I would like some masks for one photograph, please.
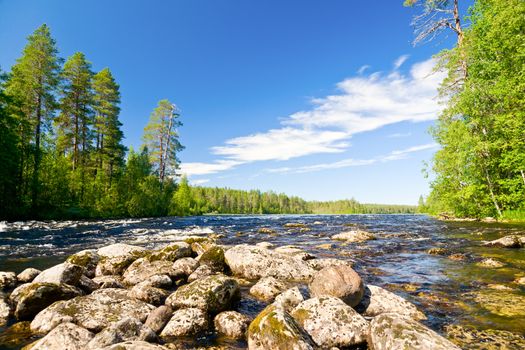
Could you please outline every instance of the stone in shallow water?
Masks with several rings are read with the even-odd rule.
[[[493,258],[486,258],[476,264],[477,265],[481,267],[496,268],[500,268],[504,266],[505,266],[505,264]]]
[[[63,283],[71,285],[77,285],[84,271],[84,268],[78,265],[72,264],[67,262],[65,263],[59,264],[52,267],[41,272],[32,282],[51,283]]]
[[[478,303],[480,306],[494,314],[505,317],[525,317],[525,295],[507,291],[485,289],[475,293],[473,293],[474,301]]]
[[[250,322],[250,319],[246,316],[235,311],[227,311],[219,313],[214,319],[215,328],[218,332],[230,338],[237,339],[245,338],[244,337],[247,329]]]
[[[319,259],[312,259],[307,261],[308,265],[316,270],[320,270],[326,267],[335,266],[347,266],[351,267],[353,266],[353,262],[348,260],[343,260],[335,258],[321,258]]]
[[[297,259],[306,260],[314,259],[316,257],[309,253],[304,250],[292,245],[288,245],[286,246],[281,246],[274,249],[274,251],[283,254],[289,255]]]
[[[59,325],[46,335],[46,336],[32,344],[30,347],[31,350],[51,350],[86,349],[89,341],[94,337],[93,333],[72,323],[64,323]]]
[[[482,330],[467,326],[455,325],[450,325],[445,327],[446,334],[449,340],[461,347],[476,350],[497,350],[501,349],[510,350],[520,350],[525,349],[525,336],[523,335],[506,331],[490,329]]]
[[[373,318],[370,325],[369,347],[375,350],[393,350],[400,349],[423,350],[461,350],[461,349],[429,328],[410,318],[394,313],[385,313]]]
[[[265,301],[269,301],[273,300],[275,296],[288,289],[288,285],[284,282],[278,280],[273,277],[264,277],[259,280],[255,285],[250,288],[250,294],[261,300]]]
[[[372,233],[361,230],[351,230],[334,235],[330,238],[333,240],[337,240],[349,242],[364,242],[370,240],[375,240],[376,238]]]
[[[484,243],[485,246],[503,247],[508,248],[520,248],[525,247],[525,236],[513,235],[509,235],[495,240]]]
[[[352,308],[338,298],[330,297],[322,297],[309,299],[301,303],[293,310],[291,314],[300,326],[302,326],[315,342],[319,346],[324,348],[337,347],[346,347],[363,343],[366,341],[369,331],[369,325],[367,321]]]
[[[174,312],[170,320],[159,335],[164,338],[176,337],[193,335],[206,330],[208,326],[208,322],[206,313],[200,309],[194,308],[184,308],[186,309],[181,309]]]
[[[331,266],[324,268],[316,273],[309,285],[310,292],[314,297],[329,296],[337,297],[339,298],[352,307],[357,305],[362,299],[364,292],[364,285],[362,280],[360,277],[351,267],[342,265],[343,266]]]

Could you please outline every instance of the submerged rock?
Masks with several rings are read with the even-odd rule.
[[[429,328],[410,318],[394,313],[385,313],[373,318],[370,325],[369,347],[375,350],[392,350],[401,349],[426,350],[430,349],[435,350],[459,350],[461,349]]]
[[[244,338],[247,329],[250,322],[250,319],[246,316],[238,312],[234,311],[226,311],[218,314],[214,319],[214,325],[217,332],[226,336],[233,339],[240,339]]]
[[[164,338],[187,336],[194,335],[207,329],[208,325],[207,315],[203,310],[196,308],[184,308],[174,312],[170,320],[159,335]]]
[[[403,298],[380,287],[372,285],[366,285],[364,295],[361,302],[354,308],[359,312],[365,316],[372,317],[385,313],[390,313],[392,312],[418,320],[426,319],[426,316],[422,312],[418,310],[416,306]]]
[[[274,304],[282,308],[286,311],[290,313],[297,305],[304,301],[304,297],[297,286],[289,289],[278,295],[274,300]]]
[[[265,301],[269,301],[273,300],[275,296],[276,296],[288,288],[288,286],[285,282],[277,280],[273,277],[264,277],[259,280],[255,285],[250,288],[250,293],[257,298]]]
[[[166,305],[162,305],[157,308],[150,313],[145,323],[150,329],[156,333],[158,333],[164,328],[167,323],[171,318],[173,314],[173,311],[170,306]]]
[[[370,240],[374,240],[377,238],[371,233],[366,231],[360,230],[353,230],[349,231],[346,231],[332,236],[331,239],[333,240],[337,240],[349,242],[364,242]]]
[[[27,268],[17,275],[18,282],[21,283],[27,283],[32,282],[41,271],[37,269],[33,268]]]
[[[477,265],[481,267],[496,268],[500,268],[506,265],[504,263],[492,258],[486,258],[476,264]]]
[[[17,282],[17,277],[15,273],[13,272],[8,272],[0,271],[0,291],[3,290],[7,290],[16,287],[18,280]]]
[[[525,317],[525,295],[508,291],[484,289],[478,292],[474,293],[474,301],[478,303],[483,308],[494,314],[504,317]]]
[[[484,243],[484,246],[505,247],[503,248],[521,248],[525,247],[525,236],[513,235],[509,235],[495,240]]]
[[[309,280],[315,272],[307,263],[301,260],[263,248],[255,246],[243,245],[238,245],[228,249],[225,253],[226,262],[234,274],[249,279],[257,279],[270,276],[283,280],[293,280],[302,281]]]
[[[352,307],[357,305],[361,300],[364,294],[364,285],[362,280],[360,277],[351,267],[342,265],[344,266],[332,266],[324,268],[316,273],[309,285],[309,288],[312,295],[316,297],[331,296],[339,298]]]
[[[86,349],[89,341],[94,337],[93,333],[72,323],[64,323],[59,325],[46,335],[46,336],[30,345],[30,350],[63,350]]]
[[[285,310],[275,305],[271,304],[262,311],[251,323],[248,329],[248,349],[253,350],[281,349],[308,350],[313,350],[315,345],[309,336]]]
[[[450,325],[445,327],[446,334],[449,340],[459,346],[465,348],[479,350],[494,350],[498,349],[515,350],[525,349],[525,337],[524,335],[501,330],[490,329],[480,330],[473,327],[457,325]]]
[[[429,248],[431,249],[427,250],[427,253],[431,255],[446,255],[448,251],[447,250],[447,249],[440,247],[435,247],[433,248]]]
[[[89,341],[87,348],[92,349],[99,349],[108,346],[126,341],[142,340],[145,341],[153,341],[156,339],[156,335],[150,328],[145,326],[137,319],[127,317],[122,319],[117,322],[111,324],[93,337],[93,339]]]
[[[352,308],[338,298],[330,297],[323,297],[309,299],[301,303],[292,311],[291,315],[306,331],[312,338],[317,345],[323,348],[338,347],[346,347],[363,343],[366,341],[369,331],[369,325],[367,321]]]

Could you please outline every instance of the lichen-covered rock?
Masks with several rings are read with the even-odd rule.
[[[293,257],[298,259],[305,260],[313,259],[316,257],[311,254],[307,252],[304,250],[292,245],[285,245],[287,246],[283,246],[275,248],[274,251],[278,253],[289,255]]]
[[[97,253],[100,257],[107,258],[111,258],[125,256],[131,256],[144,255],[147,249],[140,247],[121,243],[118,243],[110,245],[97,249]]]
[[[0,327],[4,326],[6,324],[9,317],[11,313],[11,308],[7,301],[2,298],[0,298]]]
[[[306,262],[309,266],[318,271],[326,267],[337,266],[346,266],[351,267],[353,266],[353,262],[348,260],[343,260],[335,258],[321,258],[319,259],[313,259],[309,260]]]
[[[126,317],[137,318],[140,322],[145,321],[150,312],[154,309],[154,306],[141,301],[129,298],[126,290],[120,289],[100,289],[87,296],[76,297],[70,300],[65,300],[55,303],[38,313],[31,323],[31,330],[36,333],[46,333],[61,323],[66,322],[72,322],[89,330],[94,332],[98,332],[112,323]]]
[[[74,298],[82,294],[81,290],[75,287],[65,284],[49,283],[31,282],[33,283],[24,284],[16,288],[10,296],[11,302],[16,305],[15,314],[18,320],[29,320],[42,310],[57,301]]]
[[[525,236],[515,235],[509,235],[501,238],[484,243],[485,246],[503,247],[508,248],[521,248],[525,247]]]
[[[208,325],[208,321],[206,313],[202,310],[197,308],[184,308],[174,312],[171,318],[162,331],[160,335],[163,338],[177,337],[194,335],[207,329]]]
[[[209,276],[217,274],[217,272],[211,267],[207,265],[201,265],[192,273],[188,276],[187,280],[188,282],[192,282],[203,278]]]
[[[240,339],[244,338],[247,329],[250,322],[250,319],[246,316],[238,312],[234,311],[226,311],[222,312],[215,316],[214,321],[214,325],[217,332],[226,336],[233,339]]]
[[[365,286],[365,293],[360,303],[354,308],[359,312],[365,316],[372,317],[385,313],[393,312],[418,320],[426,319],[426,316],[422,312],[418,310],[416,306],[403,298],[378,286],[370,285]]]
[[[290,349],[297,350],[313,350],[315,345],[309,336],[285,310],[275,305],[271,304],[262,311],[250,324],[248,330],[248,349],[253,350],[258,350],[277,349],[286,350]]]
[[[370,240],[375,240],[376,238],[372,233],[361,230],[352,230],[350,231],[346,231],[332,236],[331,239],[333,240],[337,240],[349,242],[362,242]]]
[[[148,257],[149,261],[154,261],[158,260],[174,262],[178,259],[191,256],[191,248],[189,244],[185,242],[177,242],[169,245],[161,249],[156,250],[152,252]]]
[[[140,283],[144,283],[144,284],[152,287],[164,289],[168,289],[172,287],[173,283],[172,279],[167,275],[159,274],[151,276],[148,279]]]
[[[486,258],[477,263],[477,265],[481,267],[494,268],[500,268],[506,265],[504,263],[493,258]]]
[[[17,277],[15,273],[13,272],[8,272],[0,271],[0,291],[3,290],[7,290],[16,287],[17,283]]]
[[[153,344],[143,341],[128,341],[116,344],[100,349],[101,350],[167,350],[169,349],[165,347],[157,344]]]
[[[123,275],[123,283],[131,286],[146,280],[152,276],[157,275],[167,275],[173,278],[178,277],[177,272],[173,268],[173,262],[158,260],[150,261],[144,258],[141,258],[134,261],[126,270]]]
[[[349,266],[342,265],[340,266],[332,266],[324,268],[315,274],[309,286],[311,294],[316,297],[327,296],[331,296],[339,298],[352,307],[357,305],[361,300],[364,294],[364,285],[362,280],[358,274]]]
[[[199,256],[198,260],[201,266],[205,265],[210,267],[213,271],[218,272],[223,272],[226,266],[224,252],[224,248],[217,246],[213,246],[208,249],[203,253]]]
[[[290,313],[294,308],[304,301],[304,297],[297,286],[289,289],[278,295],[275,299],[273,303],[284,309],[286,311]]]
[[[431,349],[434,350],[459,350],[461,349],[432,330],[416,321],[404,316],[394,313],[384,313],[374,318],[370,324],[370,335],[368,343],[369,347],[375,350],[391,350],[402,349],[425,350]]]
[[[94,337],[93,333],[72,323],[64,323],[59,325],[45,336],[30,346],[30,350],[69,350],[86,349],[89,341]]]
[[[156,339],[156,335],[150,328],[145,326],[137,319],[127,317],[111,324],[93,337],[88,343],[87,348],[92,349],[99,349],[111,345],[127,341],[141,340],[144,341],[153,341]]]
[[[141,257],[142,253],[136,253],[136,255],[127,255],[112,257],[102,257],[97,265],[95,273],[96,276],[115,275],[120,275],[136,260]]]
[[[78,265],[73,264],[66,262],[65,263],[59,264],[52,267],[43,271],[37,276],[33,280],[34,283],[54,283],[58,284],[62,283],[72,285],[74,286],[77,285],[84,271],[84,268]]]
[[[98,289],[99,289],[99,284],[95,282],[91,279],[84,275],[82,275],[77,284],[78,288],[79,288],[87,294],[89,294]]]
[[[271,301],[279,294],[287,289],[288,289],[288,285],[284,282],[278,280],[273,277],[264,277],[259,280],[255,285],[250,288],[250,294],[261,300],[266,301]]]
[[[178,289],[166,299],[166,304],[171,306],[173,309],[184,308],[197,308],[211,312],[218,312],[226,310],[232,303],[239,298],[239,287],[235,279],[221,275],[212,275],[195,281],[183,286]]]
[[[124,288],[123,283],[122,285],[120,276],[116,275],[106,275],[102,276],[98,276],[92,279],[92,281],[98,284],[99,288],[99,289],[114,288]]]
[[[465,349],[482,350],[495,350],[499,349],[512,350],[518,350],[525,349],[525,336],[522,334],[514,333],[507,331],[492,329],[477,329],[473,327],[457,325],[449,325],[444,328],[448,339],[460,347]]]
[[[68,257],[67,262],[80,266],[84,267],[84,273],[87,277],[92,278],[95,276],[96,267],[100,259],[100,255],[94,250],[83,250]]]
[[[199,262],[191,257],[186,257],[188,258],[183,258],[176,260],[173,264],[173,269],[178,273],[182,275],[188,276],[192,274],[199,266]]]
[[[150,313],[144,325],[148,327],[153,331],[158,334],[164,328],[167,323],[171,318],[173,314],[173,311],[171,307],[167,305],[162,305],[157,308]]]
[[[33,268],[27,268],[17,275],[18,282],[21,283],[28,283],[33,281],[36,276],[41,273],[41,271],[37,269]]]
[[[184,241],[188,243],[189,243],[191,247],[192,252],[198,256],[202,254],[207,250],[215,245],[214,241],[208,238],[204,237],[198,237],[194,238],[189,238]]]
[[[367,321],[352,308],[343,302],[341,299],[332,297],[322,297],[309,299],[301,303],[293,310],[291,314],[298,323],[312,338],[317,345],[323,348],[338,347],[346,347],[363,343],[366,341],[369,331],[369,325]]]
[[[294,259],[293,257],[260,247],[245,245],[238,245],[228,249],[225,253],[226,262],[234,274],[249,279],[257,279],[270,276],[283,280],[291,280],[302,281],[309,280],[316,271],[305,262],[299,259]]]
[[[168,291],[159,288],[153,287],[149,285],[148,281],[144,281],[135,285],[129,292],[129,296],[132,298],[143,301],[149,304],[155,305],[157,306],[163,304],[165,300],[170,294]]]

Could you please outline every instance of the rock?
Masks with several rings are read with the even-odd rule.
[[[237,282],[232,278],[221,275],[215,275],[206,277],[202,279],[194,281],[186,285],[182,286],[167,298],[166,303],[174,309],[183,308],[198,308],[212,313],[226,310],[235,301],[239,298],[240,291]]]
[[[324,268],[315,274],[309,286],[311,294],[316,297],[327,296],[337,297],[341,299],[350,306],[356,306],[361,300],[364,294],[364,284],[360,277],[351,267],[342,265],[344,266],[332,266]]]
[[[17,275],[17,279],[19,283],[28,283],[33,281],[36,276],[41,273],[41,271],[37,269],[33,268],[27,268]]]
[[[447,249],[440,247],[435,247],[428,250],[427,251],[428,254],[433,255],[446,255],[448,251],[447,250]]]
[[[301,303],[293,310],[291,314],[297,322],[312,338],[317,345],[323,348],[338,347],[347,347],[363,343],[366,341],[369,331],[369,325],[367,321],[352,308],[343,302],[341,299],[333,297],[322,297],[309,299]]]
[[[515,283],[522,285],[525,285],[525,277],[518,277],[514,280],[514,284]]]
[[[67,262],[80,266],[84,268],[84,273],[87,277],[92,278],[95,276],[96,267],[100,259],[100,255],[94,250],[83,250],[68,257]]]
[[[270,249],[274,247],[275,245],[273,243],[267,242],[260,242],[255,244],[257,245],[255,246],[260,247],[266,249]]]
[[[308,280],[314,275],[315,271],[303,261],[292,257],[259,247],[246,245],[238,245],[228,249],[225,253],[226,262],[234,274],[249,279],[257,279],[270,276],[283,280],[290,280],[303,281]]]
[[[132,298],[146,302],[146,303],[158,306],[163,304],[165,300],[169,295],[169,292],[159,288],[153,287],[149,285],[148,281],[144,281],[135,285],[129,292],[129,296]]]
[[[279,294],[287,289],[288,289],[288,285],[284,282],[278,280],[273,277],[264,277],[259,280],[255,285],[250,288],[250,294],[261,300],[266,301],[271,301]]]
[[[246,316],[238,312],[234,311],[226,311],[220,313],[214,318],[214,322],[215,328],[217,332],[226,336],[233,339],[240,339],[244,338],[247,329],[250,322],[250,319]]]
[[[98,284],[99,288],[99,289],[112,288],[124,288],[123,284],[120,281],[120,276],[116,275],[104,275],[106,276],[102,276],[94,277],[92,281]]]
[[[262,227],[258,229],[257,232],[261,234],[275,234],[276,232],[275,230],[267,227]]]
[[[94,337],[93,333],[72,323],[64,323],[59,325],[45,336],[30,346],[30,350],[69,350],[86,349],[89,341]]]
[[[191,257],[192,252],[189,244],[185,242],[177,242],[169,245],[161,249],[152,252],[148,257],[149,261],[154,261],[158,260],[174,262],[181,258],[187,257]]]
[[[199,256],[205,252],[207,250],[215,245],[214,241],[210,239],[202,237],[198,237],[200,238],[198,240],[192,239],[191,244],[190,242],[192,252],[197,255]],[[185,241],[188,242],[188,240]]]
[[[138,258],[146,253],[146,249],[141,247],[125,244],[120,243],[116,243],[108,246],[103,247],[98,249],[97,253],[100,257],[107,258],[112,258],[126,256],[135,256]]]
[[[101,350],[167,350],[169,349],[163,346],[142,341],[127,341],[120,343],[116,344],[100,349]]]
[[[153,341],[156,339],[156,335],[150,328],[145,326],[137,319],[127,317],[111,324],[96,335],[88,344],[88,349],[99,349],[111,345],[127,341],[141,340],[144,341]]]
[[[168,289],[172,287],[173,283],[172,279],[167,275],[154,275],[149,277],[146,281],[140,283],[144,283],[144,284],[152,287],[164,289]]]
[[[346,266],[350,267],[354,266],[352,261],[344,260],[333,258],[321,258],[319,259],[312,259],[307,261],[307,264],[314,269],[318,271],[326,267],[335,266]]]
[[[336,244],[328,243],[323,243],[325,244],[320,244],[314,247],[318,249],[329,250],[333,250],[337,248]]]
[[[509,235],[504,237],[484,243],[483,245],[486,246],[496,247],[513,248],[521,248],[525,247],[525,236],[513,235]]]
[[[173,278],[178,277],[177,272],[173,268],[173,263],[169,261],[164,261],[160,260],[150,261],[144,258],[139,258],[132,263],[126,270],[123,275],[123,284],[132,286],[149,278],[155,275],[167,275]]]
[[[173,263],[173,268],[177,273],[178,274],[182,275],[187,276],[191,275],[199,266],[199,262],[193,258],[187,257],[186,258],[182,258],[177,260]]]
[[[449,325],[445,327],[446,336],[449,340],[464,349],[490,350],[503,349],[525,349],[525,337],[521,334],[501,330],[489,329],[480,330],[473,327],[457,325]]]
[[[77,297],[70,300],[66,300],[55,303],[38,313],[31,323],[31,330],[36,333],[46,333],[59,324],[65,322],[72,322],[89,330],[94,332],[98,332],[113,322],[126,317],[137,318],[140,322],[145,321],[150,312],[155,308],[151,305],[141,301],[129,298],[126,290],[120,289],[99,289],[90,295]]]
[[[77,284],[78,288],[79,288],[87,294],[89,294],[98,289],[99,289],[99,284],[95,282],[89,278],[84,275],[82,275]]]
[[[313,259],[316,257],[301,249],[296,247],[292,245],[288,245],[286,246],[282,246],[274,249],[275,252],[292,256],[293,257],[298,259],[305,260]]]
[[[364,316],[369,317],[374,317],[384,313],[390,313],[392,312],[418,320],[426,319],[426,316],[422,312],[418,310],[416,306],[403,298],[380,287],[372,285],[366,285],[364,295],[361,302],[354,308]]]
[[[370,327],[369,347],[375,350],[389,350],[402,349],[425,350],[431,349],[434,350],[459,350],[461,349],[449,341],[432,330],[416,321],[404,316],[394,313],[385,313],[375,317],[371,322]]]
[[[297,305],[304,301],[304,297],[297,286],[292,288],[285,291],[277,296],[274,301],[274,304],[282,308],[286,311],[290,313]]]
[[[283,225],[285,226],[283,227],[288,228],[307,228],[308,226],[306,224],[302,223],[287,223]]]
[[[462,261],[466,260],[467,257],[463,254],[459,253],[455,253],[448,256],[449,259],[455,261]]]
[[[141,257],[137,255],[130,255],[128,256],[120,256],[108,258],[103,257],[99,262],[96,268],[95,274],[98,278],[100,276],[111,275],[120,275],[136,260]]]
[[[217,274],[217,273],[214,269],[207,265],[202,265],[197,268],[193,273],[188,276],[187,280],[188,282],[192,282],[203,278],[206,277]]]
[[[0,271],[0,291],[2,290],[6,290],[11,289],[16,287],[18,280],[17,282],[17,277],[15,273],[13,272],[8,272]]]
[[[207,315],[203,310],[196,308],[184,308],[174,312],[170,320],[159,335],[164,338],[186,336],[194,335],[207,329],[208,325]]]
[[[483,308],[489,311],[493,314],[504,317],[511,318],[525,317],[525,296],[520,293],[516,293],[511,291],[506,291],[486,289],[483,289],[478,292],[473,293],[474,301],[478,303]]]
[[[224,254],[224,249],[218,246],[213,246],[200,255],[198,259],[201,266],[206,266],[210,267],[213,271],[218,272],[223,272],[226,266]]]
[[[76,297],[82,294],[81,290],[75,287],[65,284],[33,282],[32,283],[24,284],[16,288],[13,292],[10,297],[11,302],[16,305],[15,314],[18,320],[29,320],[42,310],[57,301]]]
[[[166,305],[162,305],[157,308],[150,313],[144,325],[148,327],[153,331],[158,334],[162,330],[173,315],[173,311],[170,306]]]
[[[73,264],[66,262],[54,266],[41,272],[39,275],[34,278],[33,282],[38,283],[54,283],[58,284],[62,283],[72,285],[74,286],[77,285],[84,271],[84,268],[78,265]]]
[[[331,239],[333,240],[337,240],[349,242],[362,242],[370,240],[375,240],[376,238],[373,234],[365,231],[359,230],[353,230],[349,231],[346,231],[332,236]]]
[[[7,301],[2,298],[0,298],[0,327],[4,326],[6,324],[11,313],[11,308]]]
[[[477,266],[491,268],[500,268],[506,265],[504,263],[492,258],[486,258],[476,264]]]
[[[282,349],[307,350],[313,350],[315,346],[310,337],[305,333],[291,316],[283,309],[275,305],[271,304],[264,309],[251,323],[248,329],[248,349],[253,350]]]

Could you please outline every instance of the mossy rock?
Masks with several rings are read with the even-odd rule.
[[[204,252],[198,259],[201,265],[205,265],[209,266],[213,270],[219,272],[224,271],[227,266],[225,261],[224,248],[217,246],[213,246]]]
[[[157,260],[174,262],[178,259],[186,257],[190,257],[192,252],[188,243],[184,242],[178,242],[169,245],[161,249],[153,251],[145,257],[150,261],[157,261]]]
[[[93,250],[85,250],[74,254],[68,257],[67,262],[80,266],[85,268],[85,272],[86,276],[91,278],[94,277],[97,264],[100,260],[100,256]]]

